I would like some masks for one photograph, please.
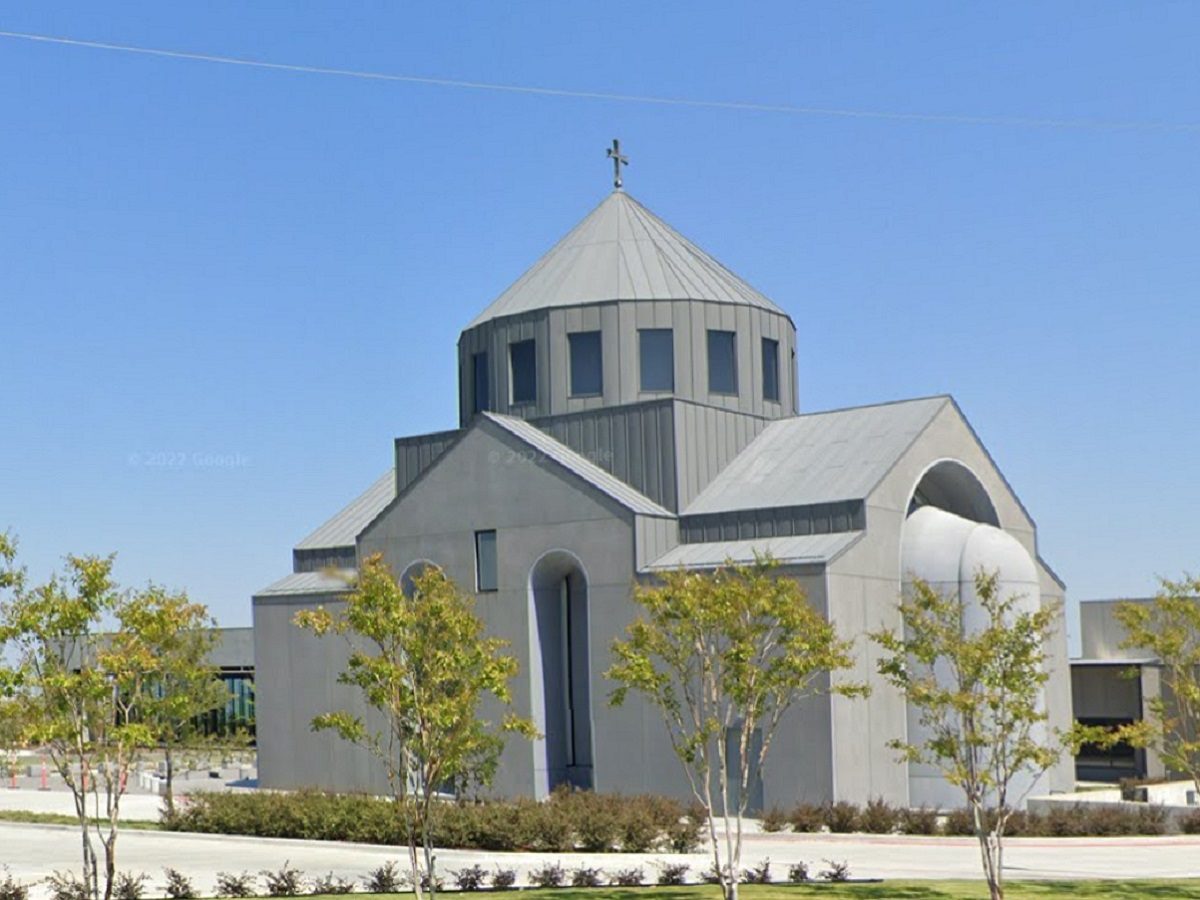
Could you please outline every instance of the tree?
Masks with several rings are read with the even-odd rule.
[[[164,752],[165,764],[165,804],[168,817],[175,812],[173,784],[175,755],[179,749],[195,747],[205,739],[199,718],[212,710],[225,706],[231,696],[211,660],[211,654],[217,639],[214,621],[205,605],[190,601],[185,592],[175,592],[152,584],[139,594],[138,602],[125,605],[122,611],[122,629],[113,636],[114,648],[130,653],[145,649],[156,661],[141,706],[141,717]]]
[[[489,782],[503,744],[502,732],[534,733],[529,722],[509,714],[495,727],[481,716],[480,703],[490,696],[506,707],[511,703],[509,680],[517,673],[516,659],[502,653],[505,641],[484,635],[484,624],[474,612],[473,603],[438,567],[430,566],[413,578],[407,594],[378,554],[363,562],[355,587],[337,612],[322,606],[296,614],[295,623],[320,637],[337,633],[349,643],[349,658],[338,682],[358,688],[367,706],[378,713],[379,726],[368,725],[360,715],[334,710],[313,719],[313,730],[332,730],[346,740],[362,746],[382,762],[407,837],[413,890],[417,897],[436,891],[432,814],[437,793],[447,785],[460,786],[469,781]]]
[[[1117,605],[1114,615],[1127,632],[1121,647],[1146,651],[1157,657],[1161,666],[1162,692],[1146,700],[1146,717],[1142,720],[1116,729],[1101,739],[1105,745],[1123,741],[1135,746],[1157,748],[1168,771],[1179,772],[1192,780],[1196,790],[1200,793],[1200,577],[1186,575],[1179,581],[1160,579],[1160,591],[1150,603],[1123,602]]]
[[[764,556],[748,567],[728,563],[709,574],[682,570],[664,574],[659,585],[637,587],[634,595],[643,612],[627,629],[627,638],[613,642],[614,663],[606,674],[619,684],[610,697],[614,706],[622,704],[631,690],[641,694],[662,713],[674,751],[682,764],[694,796],[706,810],[715,869],[725,897],[736,900],[742,848],[742,829],[753,773],[761,770],[782,717],[798,700],[823,690],[849,695],[865,695],[866,687],[854,684],[829,685],[831,674],[851,667],[851,642],[839,639],[832,625],[810,606],[797,581],[777,574],[778,563]],[[735,785],[731,785],[728,741],[737,738]],[[718,814],[724,822],[724,853],[718,840],[715,821]],[[762,735],[757,751],[755,735]]]
[[[7,707],[20,707],[21,740],[45,748],[55,769],[72,792],[81,838],[83,877],[93,898],[111,899],[114,884],[120,804],[132,764],[142,750],[154,742],[149,730],[140,720],[138,707],[155,660],[141,647],[130,648],[100,638],[100,623],[113,618],[118,621],[140,601],[137,595],[123,596],[111,577],[113,557],[68,556],[66,577],[54,576],[43,585],[26,590],[24,572],[15,567],[15,543],[6,534],[0,544],[0,585],[12,596],[0,605],[0,645],[11,647],[16,660],[0,671]],[[102,849],[102,859],[93,842],[93,832]]]
[[[1023,599],[1002,591],[997,573],[980,572],[975,576],[975,592],[984,620],[978,629],[968,627],[966,602],[957,594],[942,594],[922,580],[914,580],[913,593],[900,604],[904,633],[881,631],[871,636],[888,654],[878,662],[881,675],[905,693],[928,737],[918,744],[896,739],[888,743],[909,763],[926,763],[938,768],[946,781],[962,790],[972,817],[991,898],[1003,900],[1003,840],[1009,817],[1024,797],[1011,794],[1019,776],[1039,776],[1062,754],[1063,736],[1046,734],[1047,714],[1042,701],[1043,687],[1049,678],[1044,647],[1052,633],[1057,610],[1052,604],[1024,610]]]

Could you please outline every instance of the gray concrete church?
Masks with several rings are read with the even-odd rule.
[[[318,641],[290,624],[296,610],[336,602],[345,584],[328,573],[380,552],[398,575],[434,563],[477,596],[477,610],[521,662],[513,693],[518,711],[533,717],[543,738],[509,740],[494,786],[496,794],[542,797],[561,783],[602,791],[688,793],[658,712],[633,698],[619,709],[608,704],[610,645],[635,615],[632,586],[674,567],[706,569],[769,551],[846,636],[858,636],[856,677],[875,685],[869,700],[821,696],[795,708],[780,728],[751,806],[882,797],[894,803],[962,805],[932,772],[897,762],[886,742],[920,728],[901,696],[880,681],[866,631],[898,624],[897,599],[913,574],[969,596],[975,567],[999,568],[1004,586],[1033,604],[1063,601],[1064,586],[1038,555],[1036,525],[951,396],[938,396],[821,412],[800,412],[797,402],[797,331],[791,316],[618,187],[467,326],[458,340],[458,425],[453,430],[396,438],[394,468],[293,548],[294,571],[253,597],[260,783],[265,787],[383,790],[383,773],[364,752],[309,728],[314,714],[355,705],[355,694],[335,681],[344,653],[334,641]],[[1072,712],[1064,626],[1050,649],[1053,673],[1044,693],[1052,727],[1068,727]],[[1037,790],[1068,789],[1074,782],[1069,758],[1044,776]]]

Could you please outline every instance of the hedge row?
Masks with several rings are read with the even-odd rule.
[[[762,824],[764,831],[814,832],[827,830],[836,833],[863,832],[881,834],[905,834],[967,836],[975,833],[972,814],[964,808],[943,812],[927,807],[912,809],[894,807],[880,800],[873,800],[864,806],[843,802],[821,805],[801,804],[788,811],[774,808],[763,815]],[[1014,812],[1008,822],[1005,834],[1013,836],[1061,837],[1085,836],[1159,835],[1169,831],[1167,817],[1161,807],[1119,808],[1079,804],[1072,807],[1057,807],[1044,814]],[[1180,821],[1181,831],[1200,834],[1200,811]]]
[[[704,816],[668,798],[648,795],[627,796],[557,791],[545,803],[528,800],[436,804],[433,817],[433,837],[438,846],[495,851],[590,852],[694,851],[699,845]],[[171,816],[164,816],[163,825],[167,830],[266,837],[359,842],[401,846],[408,842],[405,826],[392,801],[368,796],[316,792],[276,793],[264,792],[240,793],[196,793]]]

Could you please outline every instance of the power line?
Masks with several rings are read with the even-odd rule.
[[[148,56],[305,74],[539,96],[664,106],[824,117],[921,123],[1100,131],[1149,131],[1191,133],[1200,132],[1200,123],[1178,123],[1144,120],[1069,119],[1040,117],[942,114],[679,98],[498,83],[274,62],[263,60],[105,42],[21,32],[0,31],[0,38],[143,55]]]

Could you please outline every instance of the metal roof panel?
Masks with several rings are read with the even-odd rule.
[[[372,484],[368,489],[340,511],[295,545],[295,549],[301,550],[346,547],[354,547],[359,533],[395,498],[395,469],[390,469]]]
[[[770,423],[685,509],[683,515],[813,504],[866,498],[929,422],[951,400],[943,396],[797,416]]]
[[[860,538],[863,531],[837,533],[684,544],[676,546],[645,567],[644,571],[659,571],[680,568],[709,568],[722,565],[728,561],[739,563],[753,563],[756,553],[768,554],[781,563],[790,564],[828,563]]]
[[[541,309],[617,300],[703,300],[759,307],[784,315],[779,307],[623,191],[612,193],[468,325],[468,329],[495,318]]]

